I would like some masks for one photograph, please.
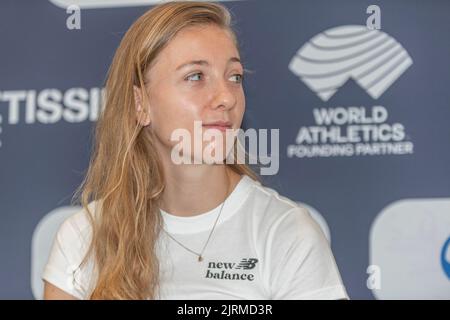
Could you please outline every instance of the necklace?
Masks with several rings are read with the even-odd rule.
[[[201,252],[199,253],[198,253],[187,247],[180,242],[171,235],[164,229],[163,230],[169,237],[181,246],[190,252],[198,256],[198,262],[204,261],[203,260],[203,253],[207,245],[208,244],[214,230],[221,214],[227,197],[226,197],[221,206],[219,213],[211,230],[207,240]],[[228,194],[228,189],[227,191],[227,196]]]

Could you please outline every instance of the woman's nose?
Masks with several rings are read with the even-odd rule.
[[[232,83],[231,85],[228,80],[222,80],[224,81],[219,81],[216,87],[215,98],[212,105],[213,108],[221,108],[230,109],[234,107],[236,103],[236,98],[235,93],[231,87]]]

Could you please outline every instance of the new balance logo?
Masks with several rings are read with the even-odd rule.
[[[346,83],[349,78],[354,79],[372,98],[377,99],[406,71],[413,62],[406,50],[394,39],[382,31],[369,29],[365,26],[353,25],[334,27],[315,36],[300,48],[289,64],[289,70],[299,77],[302,81],[324,101],[328,101],[340,87]]]
[[[258,261],[258,259],[252,258],[246,259],[244,258],[239,264],[236,268],[237,269],[244,269],[248,270],[249,269],[253,269]]]
[[[238,264],[233,262],[209,262],[206,272],[205,278],[221,279],[228,280],[245,280],[254,281],[254,274],[245,272],[243,273],[238,272],[234,272],[230,269],[239,270],[250,270],[255,268],[258,259],[254,258],[243,258]],[[221,270],[215,270],[217,269],[223,269]]]

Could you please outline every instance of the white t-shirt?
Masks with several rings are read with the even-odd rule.
[[[186,249],[162,232],[157,246],[160,265],[160,299],[344,299],[348,297],[329,245],[319,226],[312,218],[307,210],[289,199],[278,194],[275,190],[264,186],[244,174],[225,202],[222,213],[203,255],[203,261],[199,262],[197,256]],[[78,298],[86,300],[94,282],[92,259],[81,269],[77,269],[86,251],[90,237],[90,225],[83,209],[67,219],[61,226],[56,236],[48,262],[43,273],[42,278]],[[220,210],[221,204],[208,212],[190,217],[175,216],[161,210],[165,230],[181,243],[195,252],[201,251]],[[98,202],[92,202],[89,208],[94,209]]]

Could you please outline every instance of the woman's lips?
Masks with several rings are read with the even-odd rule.
[[[210,129],[217,129],[223,132],[227,131],[226,130],[226,129],[230,129],[233,127],[230,125],[225,126],[223,125],[203,125],[203,127]]]
[[[203,124],[203,127],[211,129],[217,129],[224,132],[227,130],[225,129],[231,129],[232,127],[232,125],[230,121],[222,120],[216,120],[218,121],[213,121]]]

